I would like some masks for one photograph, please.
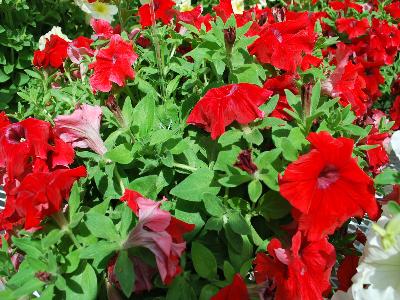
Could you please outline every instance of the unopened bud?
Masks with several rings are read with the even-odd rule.
[[[225,44],[227,49],[232,49],[233,46],[236,40],[236,29],[233,27],[229,27],[228,29],[224,29],[224,34]]]

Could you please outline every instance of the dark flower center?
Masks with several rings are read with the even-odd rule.
[[[12,124],[6,131],[6,135],[5,133],[6,138],[9,143],[18,144],[16,143],[26,142],[25,131],[22,125],[18,124]]]
[[[334,183],[339,179],[339,175],[340,175],[338,170],[335,166],[331,165],[326,165],[322,170],[319,175],[317,180],[319,189],[327,189],[330,185]]]

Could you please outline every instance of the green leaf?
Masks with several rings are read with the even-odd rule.
[[[169,139],[174,135],[174,132],[170,130],[166,129],[160,129],[158,130],[153,132],[150,139],[150,144],[151,146],[159,144],[157,145],[159,145],[163,143]]]
[[[270,98],[267,103],[263,104],[260,108],[265,114],[265,116],[269,116],[275,109],[277,105],[279,99],[279,95],[277,94]]]
[[[215,195],[219,192],[220,188],[218,187],[211,187],[211,185],[214,175],[213,171],[205,168],[201,168],[190,175],[181,182],[170,191],[170,194],[185,200],[199,202],[202,200],[202,195],[205,193],[213,194]]]
[[[31,240],[30,238],[17,238],[13,236],[12,239],[13,244],[18,248],[27,254],[28,254],[33,257],[38,258],[42,256],[43,254],[43,248],[42,250],[40,246],[41,246],[39,242]]]
[[[297,160],[298,154],[298,153],[297,149],[296,149],[288,138],[282,138],[281,141],[281,145],[282,153],[284,158],[289,161],[293,161]]]
[[[252,202],[256,202],[261,195],[262,193],[262,185],[259,180],[254,179],[256,180],[251,181],[249,185],[248,186],[248,192],[250,199]]]
[[[114,271],[116,275],[118,281],[124,294],[129,298],[132,293],[134,287],[135,279],[135,275],[134,266],[128,255],[128,253],[125,249],[119,252]]]
[[[247,174],[242,174],[244,175],[233,175],[221,178],[218,182],[222,185],[226,187],[235,187],[247,182],[251,181],[253,177],[251,175]]]
[[[90,212],[86,215],[87,219],[85,223],[91,233],[95,236],[99,238],[103,238],[111,241],[115,241],[119,240],[119,236],[111,219],[108,217],[95,212]]]
[[[91,300],[96,299],[97,295],[97,291],[98,285],[97,277],[95,272],[91,265],[85,262],[71,277],[66,280],[66,300]]]
[[[210,300],[213,296],[217,294],[219,290],[219,288],[211,284],[206,284],[202,289],[200,293],[199,300]]]
[[[144,98],[135,106],[133,115],[132,119],[134,125],[138,126],[139,131],[139,135],[142,137],[146,136],[153,127],[155,119],[155,112],[156,108],[155,104],[154,95],[149,94]]]
[[[233,232],[234,232],[240,235],[247,235],[251,233],[251,231],[250,227],[247,223],[243,216],[242,216],[240,212],[232,212],[228,214],[228,223]]]
[[[195,293],[192,287],[183,276],[180,276],[175,278],[171,286],[169,286],[168,291],[166,296],[166,300],[196,300],[197,298]]]
[[[65,233],[65,231],[62,231],[58,229],[53,229],[41,240],[43,249],[47,249],[61,240],[61,239]]]
[[[285,216],[290,213],[291,206],[284,198],[280,196],[279,192],[271,191],[266,192],[261,198],[257,209],[264,218],[268,220],[273,219],[279,219]]]
[[[226,147],[227,146],[235,143],[238,141],[239,141],[243,134],[241,131],[237,130],[229,130],[219,137],[218,142],[222,147]]]
[[[375,177],[375,184],[385,185],[394,184],[400,184],[400,172],[399,172],[396,170],[388,168],[385,169],[385,170]]]
[[[133,158],[133,154],[128,144],[121,144],[109,151],[105,154],[105,157],[117,163],[122,164],[128,164],[132,162]]]
[[[317,111],[320,99],[321,89],[321,82],[318,80],[312,89],[311,104],[311,116],[315,112]]]
[[[198,275],[204,278],[209,279],[214,279],[217,274],[217,263],[215,257],[211,251],[205,246],[198,242],[193,242],[191,252],[192,257],[193,265]]]
[[[164,188],[166,183],[161,180],[160,176],[154,175],[151,175],[142,177],[136,179],[128,185],[128,188],[134,190],[138,192],[144,196],[149,198],[151,199],[155,199],[160,191]]]
[[[217,216],[215,217],[222,216],[225,212],[225,210],[222,203],[221,199],[215,195],[208,193],[204,193],[203,196],[203,201],[206,211],[212,216]]]

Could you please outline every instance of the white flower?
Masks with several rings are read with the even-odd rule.
[[[56,35],[68,42],[72,42],[71,41],[64,33],[63,35],[61,28],[57,26],[54,26],[49,32],[44,35],[40,37],[39,42],[39,50],[41,50],[41,51],[45,49],[45,47],[47,40],[50,40],[51,35]]]
[[[114,5],[98,1],[97,1],[90,3],[86,0],[74,0],[77,6],[79,6],[82,10],[83,11],[88,14],[92,17],[96,19],[101,19],[111,23],[112,22],[114,17],[118,12],[118,7]]]
[[[231,0],[232,7],[234,14],[243,14],[244,10],[244,0]]]
[[[400,158],[400,130],[393,132],[390,142],[390,144],[391,148],[399,160]]]
[[[181,12],[189,11],[193,9],[193,7],[191,5],[191,0],[177,0],[175,1],[177,6]]]
[[[400,299],[400,214],[392,216],[386,205],[382,208],[384,212],[382,216],[369,232],[367,236],[367,242],[365,246],[363,255],[357,268],[357,274],[352,278],[353,284],[347,293],[341,292],[337,292],[331,300],[372,300],[376,299],[389,300],[396,300]]]

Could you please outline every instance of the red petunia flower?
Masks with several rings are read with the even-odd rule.
[[[400,1],[393,1],[393,2],[385,6],[385,11],[389,14],[395,19],[400,19]]]
[[[390,110],[390,115],[391,119],[395,122],[394,126],[391,128],[394,130],[398,130],[396,129],[400,128],[400,95],[395,98],[395,99]]]
[[[294,73],[301,62],[304,55],[312,53],[316,40],[316,35],[313,30],[313,22],[310,21],[308,15],[300,15],[297,19],[276,23],[267,27],[260,33],[260,37],[251,45],[249,47],[250,54],[255,55],[260,62],[264,64],[270,64],[279,69],[281,69],[291,73]]]
[[[107,151],[103,141],[100,135],[100,129],[102,114],[101,106],[92,106],[85,104],[83,104],[75,110],[71,115],[65,115],[57,116],[54,121],[55,123],[55,131],[60,138],[65,142],[70,144],[74,147],[81,148],[89,148],[91,149],[100,155],[104,155]]]
[[[278,94],[279,98],[277,105],[273,112],[272,111],[271,116],[282,119],[288,121],[292,120],[292,117],[286,113],[285,109],[292,110],[288,103],[286,98],[285,89],[290,90],[293,94],[298,94],[298,90],[295,83],[295,79],[296,79],[294,75],[284,74],[286,75],[281,75],[268,79],[264,84],[264,88],[273,92],[273,95]]]
[[[354,18],[340,18],[336,20],[336,25],[339,33],[346,33],[350,39],[352,39],[360,36],[366,34],[369,27],[369,24],[368,19],[364,18],[365,19],[358,20]]]
[[[247,124],[258,118],[264,118],[264,113],[258,107],[267,101],[267,99],[271,96],[272,92],[253,84],[243,83],[227,85],[217,88],[210,89],[205,95],[194,107],[187,120],[187,124],[193,124],[201,127],[211,133],[211,138],[215,139],[225,132],[225,127],[236,121],[242,124]]]
[[[133,79],[135,74],[132,66],[138,57],[130,43],[123,40],[120,35],[112,35],[110,42],[109,47],[105,49],[101,49],[96,56],[96,61],[88,67],[95,70],[94,71],[90,78],[90,83],[93,90],[96,91],[108,92],[111,90],[113,82],[120,86],[124,86],[126,78]]]
[[[82,166],[74,169],[62,169],[47,173],[32,173],[27,175],[23,180],[17,190],[15,197],[15,208],[18,215],[25,218],[25,229],[35,228],[39,226],[43,219],[59,211],[62,207],[63,200],[68,200],[70,190],[74,182],[78,179],[87,175],[85,167]]]
[[[352,8],[353,9],[360,13],[363,12],[363,8],[362,5],[360,5],[350,0],[344,0],[344,2],[336,1],[330,1],[329,4],[330,7],[335,10],[343,10],[346,14],[348,10],[348,9]]]
[[[385,166],[389,163],[389,157],[384,145],[389,143],[390,137],[389,133],[379,133],[377,129],[373,128],[370,133],[366,138],[366,145],[376,145],[377,147],[366,151],[368,163],[371,169],[374,174],[378,174],[383,168]]]
[[[351,104],[352,109],[355,113],[359,117],[364,115],[371,104],[372,104],[366,92],[366,83],[364,77],[362,76],[364,68],[361,63],[355,64],[348,59],[352,50],[342,43],[337,44],[336,57],[336,68],[329,78],[322,83],[322,87],[324,92],[332,97],[340,97],[340,103],[344,106]]]
[[[140,7],[138,11],[138,14],[140,18],[140,23],[143,28],[151,26],[155,21],[160,20],[165,24],[168,24],[174,16],[176,12],[173,8],[175,4],[173,0],[153,0],[154,8],[154,15],[152,14],[151,3],[145,4]]]
[[[210,299],[212,300],[250,300],[249,294],[245,283],[240,274],[235,274],[232,283],[219,290],[219,292]]]
[[[191,10],[190,11],[180,12],[177,13],[176,24],[176,31],[179,32],[182,30],[182,25],[179,23],[181,22],[195,26],[199,31],[204,23],[205,26],[207,31],[211,29],[211,16],[208,14],[204,16],[202,16],[203,9],[203,5],[199,5]]]
[[[184,234],[193,230],[195,225],[186,223],[175,218],[168,212],[160,209],[161,202],[157,202],[145,198],[136,191],[126,190],[121,200],[127,203],[134,213],[138,216],[139,220],[135,228],[130,232],[127,240],[124,245],[125,248],[138,247],[144,247],[148,249],[154,254],[159,273],[164,284],[168,284],[172,282],[173,278],[181,273],[180,263],[179,259],[186,248],[186,243],[183,238]]]
[[[221,18],[225,23],[234,12],[232,6],[231,0],[220,0],[218,5],[214,6],[213,9],[215,11],[217,16]]]
[[[330,288],[329,280],[332,268],[336,261],[335,248],[328,242],[326,238],[313,242],[307,242],[303,240],[300,232],[297,232],[292,239],[291,249],[284,248],[279,240],[275,238],[270,241],[267,248],[269,255],[265,253],[258,253],[254,261],[255,268],[254,269],[256,281],[259,284],[272,279],[276,286],[276,291],[274,299],[279,300],[295,299],[302,300],[308,300],[323,299],[322,294]]]
[[[93,29],[95,33],[92,37],[92,39],[96,40],[97,39],[109,39],[115,34],[120,34],[121,32],[120,26],[118,25],[114,28],[112,27],[110,23],[104,20],[100,19],[93,19],[95,18],[91,19],[90,24]]]
[[[319,133],[311,133],[307,138],[310,142],[312,147],[310,152],[299,157],[299,159],[288,166],[279,181],[281,195],[289,201],[294,208],[292,214],[299,224],[299,228],[309,240],[317,240],[328,234],[332,233],[347,220],[352,217],[362,217],[366,211],[371,218],[375,218],[378,213],[378,207],[375,198],[373,180],[361,170],[352,154],[354,141],[347,138],[333,138],[327,131]]]
[[[312,55],[308,54],[304,56],[301,62],[300,69],[303,71],[305,71],[312,67],[317,67],[322,63],[322,59]]]
[[[68,57],[67,52],[68,42],[63,39],[57,35],[51,35],[50,39],[46,41],[45,50],[35,50],[34,55],[33,64],[38,68],[46,68],[50,66],[56,69],[60,69],[63,65],[64,60]]]

